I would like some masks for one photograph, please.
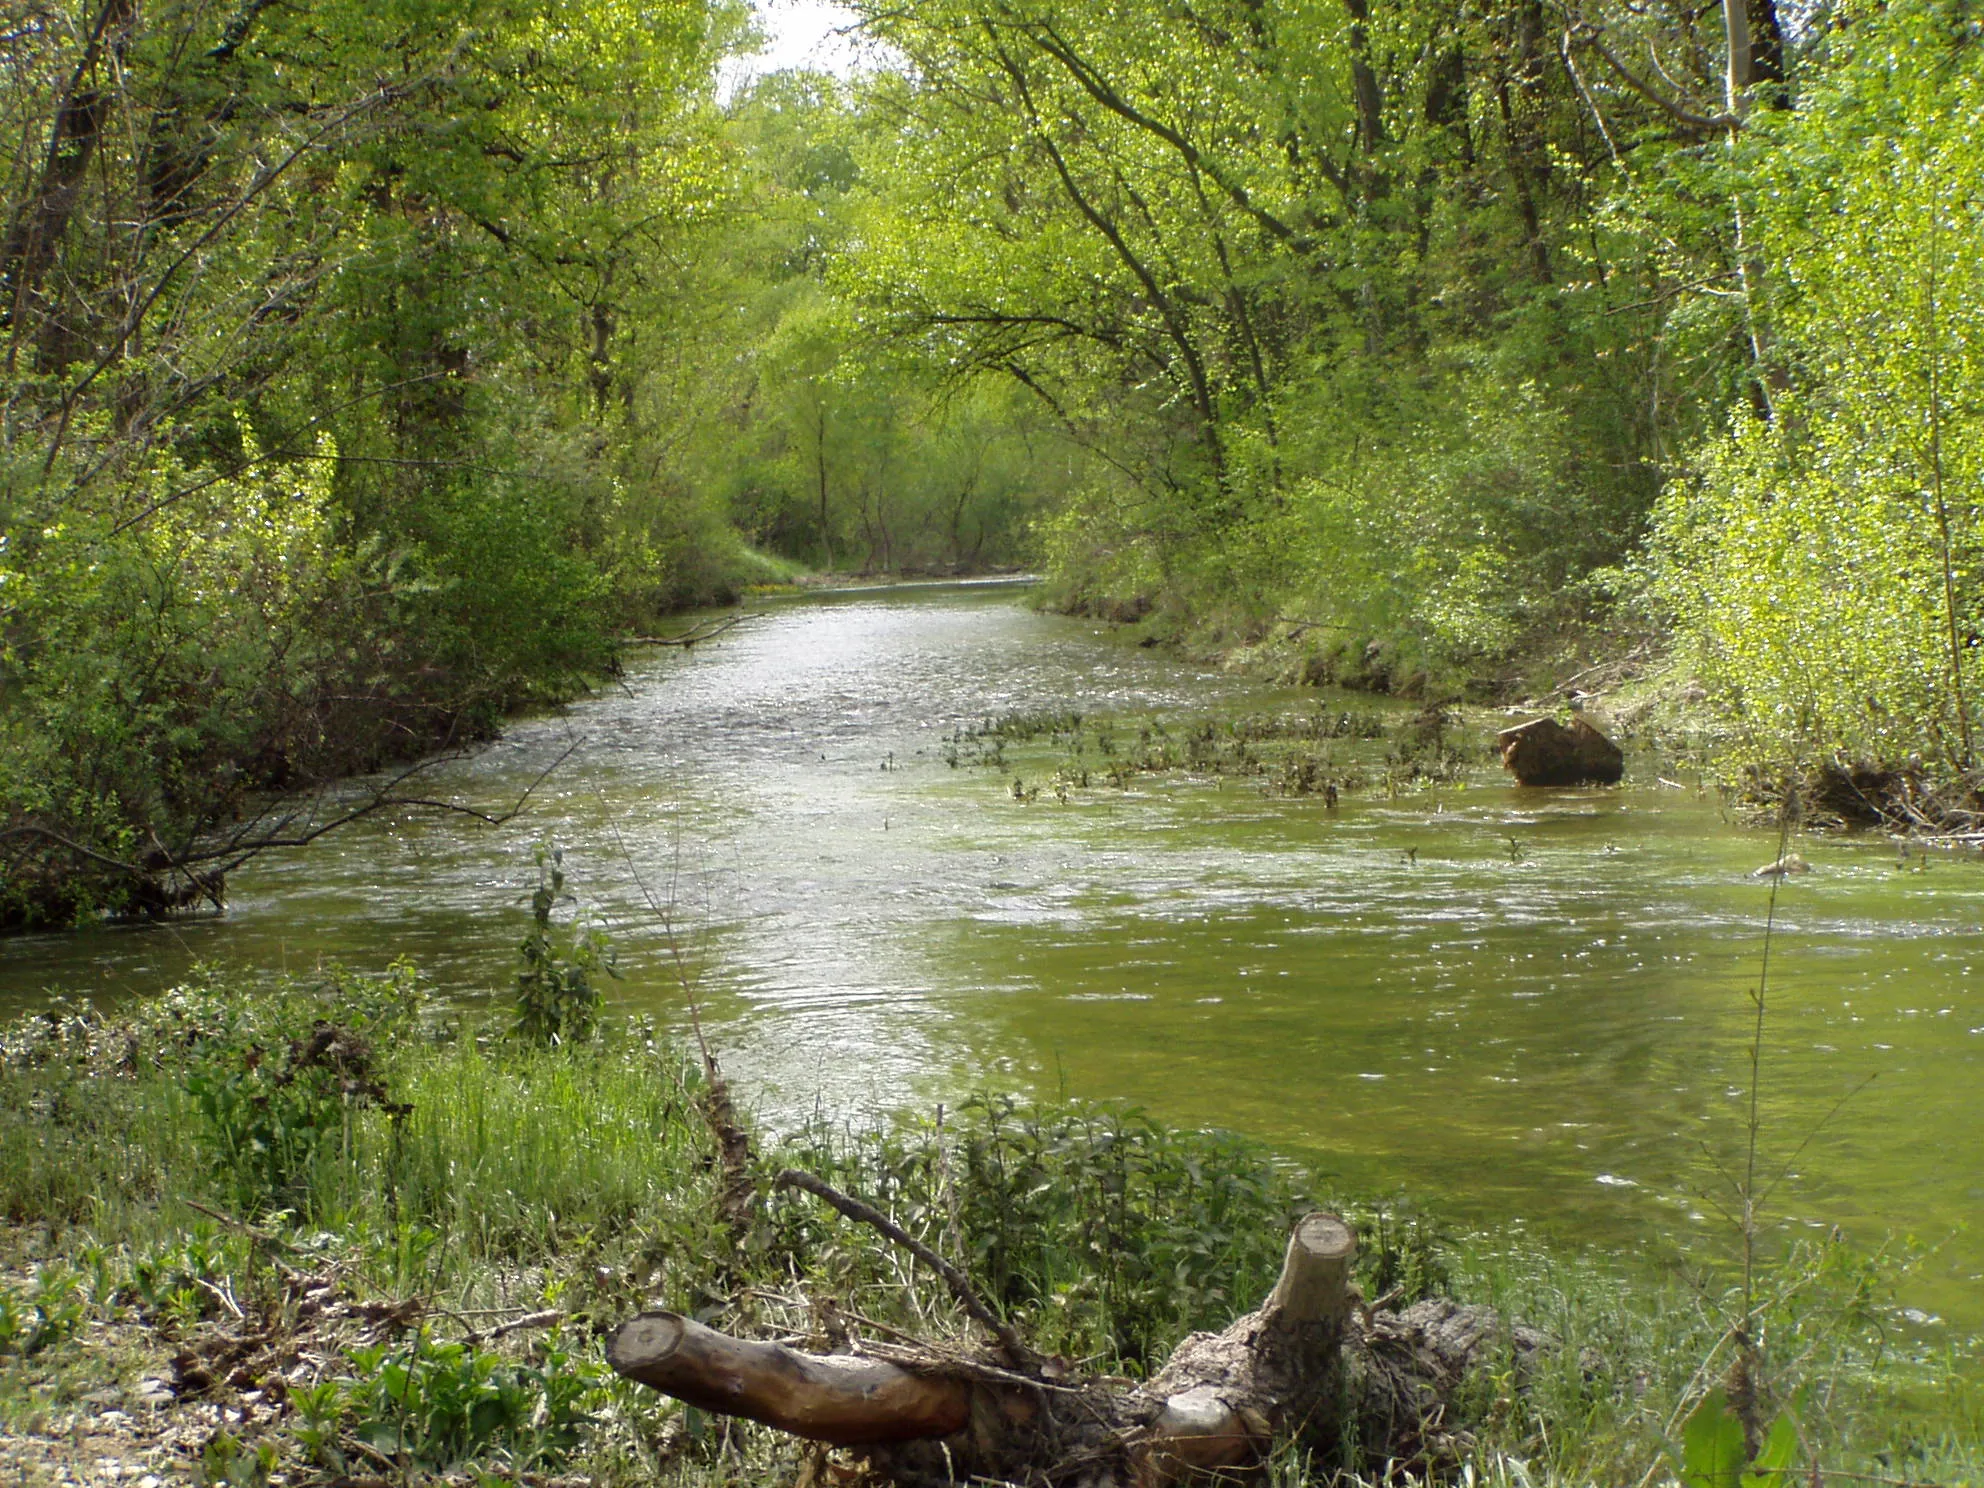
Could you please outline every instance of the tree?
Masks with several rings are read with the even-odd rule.
[[[1901,765],[1912,756],[1943,778],[1961,780],[1977,768],[1979,631],[1984,629],[1984,510],[1980,510],[1984,281],[1972,245],[1984,231],[1984,172],[1970,143],[1984,124],[1984,72],[1976,44],[1941,4],[1846,10],[1798,110],[1751,120],[1763,134],[1748,185],[1756,244],[1771,266],[1775,353],[1786,371],[1771,423],[1738,414],[1664,499],[1651,557],[1657,590],[1678,621],[1692,661],[1714,680],[1740,722],[1741,756],[1773,777],[1828,761]]]
[[[0,838],[9,864],[3,918],[48,918],[216,895],[203,850],[264,790],[291,790],[485,728],[504,705],[610,662],[607,555],[626,528],[654,521],[651,493],[629,496],[623,464],[645,432],[619,423],[665,325],[636,337],[622,322],[725,194],[711,135],[710,70],[734,15],[696,0],[656,7],[404,3],[290,8],[121,1],[26,13],[15,26],[0,101],[12,141],[0,214],[6,353],[0,569]]]

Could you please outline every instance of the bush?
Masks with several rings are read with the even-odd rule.
[[[1775,299],[1768,322],[1789,377],[1768,425],[1741,413],[1662,499],[1650,556],[1651,588],[1677,622],[1686,654],[1737,723],[1737,759],[1776,774],[1830,757],[1899,766],[1916,752],[1955,775],[1976,764],[1984,649],[1984,409],[1973,393],[1984,380],[1984,262],[1973,249],[1984,233],[1984,163],[1972,143],[1984,129],[1984,67],[1966,26],[1933,2],[1854,11],[1851,24],[1828,32],[1834,59],[1803,109],[1778,117],[1750,148],[1755,225]]]
[[[1140,1373],[1162,1362],[1185,1333],[1223,1326],[1258,1303],[1274,1285],[1293,1221],[1319,1202],[1307,1175],[1254,1142],[1230,1133],[1171,1129],[1134,1108],[980,1093],[934,1119],[902,1118],[883,1135],[847,1142],[817,1130],[794,1139],[778,1160],[813,1171],[877,1205],[940,1252],[962,1263],[981,1290],[1041,1347]],[[894,1289],[874,1238],[851,1232],[804,1199],[775,1205],[775,1251],[791,1256],[791,1265],[856,1298],[869,1288]],[[1381,1208],[1346,1211],[1360,1230],[1362,1273],[1376,1295],[1400,1284],[1406,1296],[1420,1296],[1441,1278],[1424,1227]]]
[[[514,1032],[527,1041],[545,1045],[588,1041],[597,1025],[601,994],[595,976],[617,977],[610,941],[603,930],[580,919],[562,932],[553,924],[553,910],[567,898],[561,850],[540,846],[536,854],[539,882],[531,897],[533,927],[518,947],[523,966],[516,980]]]

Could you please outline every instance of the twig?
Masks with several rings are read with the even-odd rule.
[[[848,1218],[867,1225],[910,1252],[939,1274],[960,1306],[995,1335],[1010,1364],[1030,1374],[1039,1373],[1039,1358],[1023,1343],[1010,1325],[1000,1320],[976,1291],[963,1272],[872,1207],[840,1191],[812,1174],[790,1168],[782,1170],[774,1181],[774,1189],[800,1189],[819,1198]]]
[[[1298,639],[1303,632],[1312,629],[1317,629],[1349,632],[1352,628],[1345,625],[1328,622],[1321,622],[1286,616],[1275,616],[1276,622],[1293,627],[1289,640]]]
[[[835,1315],[858,1325],[889,1336],[908,1346],[920,1348],[925,1346],[925,1341],[916,1335],[862,1314],[834,1304],[833,1309]],[[861,1345],[862,1351],[872,1351],[875,1346],[870,1342],[864,1341]]]
[[[1368,1334],[1374,1324],[1375,1316],[1378,1312],[1387,1308],[1404,1296],[1405,1288],[1402,1282],[1392,1287],[1376,1299],[1368,1303],[1360,1302],[1356,1304],[1364,1331]]]
[[[1562,691],[1594,673],[1610,667],[1624,667],[1645,658],[1647,646],[1643,643],[1624,656],[1605,658],[1586,667],[1558,684],[1557,690]]]
[[[493,826],[504,825],[521,813],[539,787],[580,746],[575,742],[541,771],[506,810],[492,814],[454,801],[396,794],[396,788],[431,767],[463,757],[455,752],[434,755],[407,767],[382,786],[372,788],[369,797],[327,819],[285,834],[298,813],[283,814],[263,836],[251,837],[240,831],[221,841],[175,853],[164,851],[157,862],[138,863],[106,854],[34,821],[0,829],[0,840],[25,837],[45,841],[74,854],[137,878],[178,871],[208,895],[218,891],[209,887],[258,854],[276,849],[305,847],[330,832],[378,811],[395,808],[419,808],[463,815]],[[195,871],[216,863],[222,866],[207,872]],[[266,821],[271,812],[265,811],[258,820]]]
[[[564,1320],[565,1314],[558,1309],[548,1309],[529,1313],[479,1332],[471,1330],[462,1341],[470,1345],[477,1345],[520,1331],[555,1326]]]
[[[935,1349],[923,1341],[912,1340],[908,1346],[898,1346],[863,1340],[855,1352],[910,1369],[949,1375],[961,1375],[988,1383],[1051,1391],[1080,1396],[1086,1393],[1082,1387],[1059,1383],[997,1367],[947,1350]]]
[[[201,1277],[194,1277],[194,1282],[222,1303],[237,1321],[244,1321],[244,1315],[239,1305],[232,1295],[231,1290]]]
[[[1583,28],[1572,32],[1568,39],[1572,46],[1588,46],[1597,51],[1615,74],[1631,88],[1684,126],[1703,133],[1718,133],[1740,127],[1740,121],[1732,114],[1702,115],[1665,96],[1639,76],[1606,45],[1599,28],[1588,23]]]
[[[731,616],[705,629],[699,630],[693,627],[689,631],[671,637],[647,636],[632,636],[624,638],[624,644],[688,648],[721,634],[742,622],[748,615],[739,614]]]

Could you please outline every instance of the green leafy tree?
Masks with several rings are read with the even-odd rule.
[[[693,0],[656,7],[406,3],[292,8],[94,1],[17,18],[0,100],[12,153],[0,158],[0,447],[0,920],[34,922],[219,899],[226,870],[256,848],[313,831],[267,796],[485,730],[504,707],[611,664],[611,620],[689,587],[657,554],[657,533],[700,542],[722,524],[639,475],[657,438],[649,387],[667,356],[672,265],[728,200],[710,93],[715,57],[740,24],[734,9]]]
[[[1845,12],[1802,107],[1777,118],[1755,165],[1753,227],[1772,274],[1770,317],[1784,376],[1770,423],[1741,411],[1664,499],[1652,554],[1656,589],[1675,614],[1694,661],[1736,712],[1743,755],[1772,772],[1825,760],[1898,764],[1916,755],[1951,777],[1977,766],[1979,630],[1984,630],[1984,402],[1984,271],[1972,247],[1984,232],[1984,167],[1971,143],[1984,125],[1984,65],[1967,25],[1938,3]]]

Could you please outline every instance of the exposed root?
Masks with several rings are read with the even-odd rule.
[[[1832,759],[1812,769],[1796,782],[1770,781],[1753,771],[1746,794],[1754,807],[1778,821],[1788,791],[1792,795],[1794,816],[1808,826],[1823,828],[1874,827],[1913,837],[1957,843],[1984,843],[1984,771],[1974,770],[1953,775],[1934,773],[1918,755],[1900,766]]]

